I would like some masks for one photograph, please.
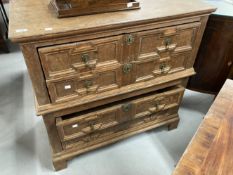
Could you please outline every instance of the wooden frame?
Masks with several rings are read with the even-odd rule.
[[[78,16],[83,15],[87,15],[97,13],[101,13],[119,11],[128,10],[139,9],[140,7],[140,3],[135,0],[108,0],[103,1],[99,0],[88,0],[90,1],[84,0],[67,0],[69,1],[63,0],[51,0],[49,7],[52,11],[56,13],[57,17],[61,18],[64,17]]]

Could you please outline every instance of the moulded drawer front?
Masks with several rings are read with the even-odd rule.
[[[133,103],[135,107],[135,113],[134,118],[142,118],[146,116],[153,116],[153,114],[155,114],[161,111],[163,111],[173,107],[178,106],[182,98],[184,90],[185,89],[181,87],[176,89],[154,95],[138,99],[134,101],[133,102]]]
[[[61,140],[65,141],[84,136],[110,127],[118,124],[120,120],[119,119],[119,110],[120,110],[118,106],[116,106],[99,111],[93,112],[89,114],[85,114],[80,116],[75,116],[75,114],[72,118],[64,120],[60,118],[58,118],[56,122],[59,133]]]
[[[67,78],[64,78],[59,80],[47,81],[48,88],[50,96],[52,100],[52,102],[58,102],[70,100],[78,97],[82,97],[92,95],[96,95],[102,92],[108,91],[122,87],[121,86],[121,73],[122,71],[120,65],[116,65],[106,69],[101,69],[99,73],[97,71],[93,74],[81,77],[80,76],[76,76]]]
[[[115,105],[111,107],[102,109],[82,115],[75,115],[69,117],[69,119],[63,118],[58,118],[57,125],[64,148],[67,148],[67,143],[73,143],[77,142],[79,144],[85,142],[89,142],[94,143],[99,139],[108,139],[104,136],[109,134],[106,133],[113,132],[115,127],[119,129],[119,128],[123,127],[123,130],[128,128],[131,125],[130,122],[135,120],[138,122],[149,123],[155,121],[160,116],[161,112],[174,108],[175,112],[177,110],[183,95],[184,89],[183,87],[173,87],[164,91],[159,91],[154,93],[136,97],[131,100],[126,100]],[[128,125],[125,129],[125,123],[128,123]],[[96,138],[98,134],[98,139]]]
[[[137,133],[141,130],[148,130],[165,121],[171,119],[178,116],[178,107],[172,107],[174,108],[169,108],[163,111],[157,112],[156,114],[145,116],[145,117],[132,120],[113,126],[113,127],[98,131],[99,132],[94,132],[84,136],[62,142],[63,149],[80,149],[89,147],[97,144],[101,144],[101,143],[110,141],[115,139],[119,141],[118,137],[120,137],[124,138]]]
[[[112,37],[81,42],[51,46],[46,47],[38,49],[42,65],[46,78],[47,79],[51,79],[61,77],[78,74],[84,74],[88,72],[91,72],[97,68],[103,66],[107,66],[112,64],[121,62],[122,48],[122,36],[116,36]]]
[[[151,59],[147,59],[140,61],[135,61],[133,65],[134,69],[133,67],[133,82],[138,82],[152,80],[158,77],[165,76],[170,74],[175,73],[179,71],[183,71],[188,68],[186,66],[191,57],[191,52],[184,52],[182,53],[172,53],[170,56],[170,57]],[[146,66],[146,70],[145,68]]]
[[[195,41],[197,32],[200,26],[200,23],[191,23],[193,24],[188,24],[160,29],[142,32],[137,33],[137,40],[138,44],[136,50],[136,57],[133,62],[134,66],[134,82],[144,81],[148,80],[153,79],[159,76],[163,76],[172,73],[184,70],[192,67],[188,67],[188,62],[192,61],[192,53],[194,46]],[[148,69],[144,69],[145,66]]]
[[[197,32],[200,26],[200,23],[195,23],[186,24],[178,26],[145,31],[137,33],[138,46],[137,51],[138,56],[136,60],[146,59],[147,56],[156,56],[165,57],[169,55],[169,53],[174,52],[180,52],[190,50],[193,48],[196,37]]]
[[[201,23],[196,22],[188,24],[138,32],[134,33],[87,41],[40,48],[38,49],[40,56],[42,65],[45,75],[50,98],[52,103],[65,102],[69,100],[76,100],[77,98],[88,99],[94,99],[103,94],[107,94],[112,92],[118,95],[117,90],[121,91],[121,89],[133,87],[132,89],[141,83],[140,89],[143,89],[142,83],[145,81],[153,81],[161,77],[191,68],[189,63],[193,60],[193,49],[197,32]],[[176,76],[177,80],[180,77]]]

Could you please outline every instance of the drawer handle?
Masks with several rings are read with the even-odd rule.
[[[165,70],[167,66],[166,63],[161,63],[160,65],[160,69],[162,73],[165,73]]]
[[[131,110],[132,106],[132,104],[130,103],[126,103],[128,104],[123,104],[122,107],[122,111],[125,112],[129,112]]]
[[[132,64],[127,63],[129,64],[124,64],[123,67],[123,72],[126,74],[130,73],[132,69]]]
[[[89,54],[82,54],[81,57],[82,61],[86,64],[84,65],[90,68],[94,68],[96,65],[96,61],[92,60],[94,61],[91,61]]]
[[[169,66],[165,63],[161,63],[159,67],[160,70],[162,74],[167,73],[171,70],[171,67]]]
[[[133,43],[134,41],[134,36],[130,34],[128,35],[127,35],[126,39],[126,43],[129,45]]]
[[[90,56],[87,54],[82,54],[81,57],[83,62],[86,64],[90,61]]]
[[[88,89],[92,86],[93,86],[93,82],[91,80],[87,80],[84,82],[84,86],[87,90]]]
[[[164,41],[166,48],[170,48],[167,46],[171,45],[172,41],[173,40],[169,37],[165,38],[165,41]]]

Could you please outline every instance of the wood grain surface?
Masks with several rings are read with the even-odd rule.
[[[196,15],[204,14],[208,14],[214,11],[216,9],[213,6],[206,4],[199,0],[189,0],[189,2],[186,0],[181,0],[169,1],[169,6],[167,0],[140,0],[141,8],[140,10],[127,11],[123,12],[106,13],[94,15],[90,15],[71,18],[59,19],[49,10],[48,5],[50,0],[41,0],[37,1],[27,0],[11,0],[10,7],[10,23],[9,38],[16,42],[35,39],[40,40],[43,38],[47,38],[51,37],[51,34],[59,36],[70,35],[74,35],[74,30],[76,34],[77,33],[85,33],[98,30],[105,29],[112,29],[121,26],[129,26],[133,24],[141,24],[151,22],[157,22],[163,20],[168,20],[175,19],[179,17],[188,17]],[[35,10],[32,13],[32,9],[37,9]]]
[[[174,175],[233,175],[233,156],[232,158],[233,152],[233,80],[227,80],[220,92],[200,126],[198,130],[184,154],[177,166],[173,174]]]
[[[10,39],[20,43],[32,82],[36,98],[37,114],[42,115],[48,134],[53,153],[53,163],[56,170],[65,169],[68,160],[82,153],[107,145],[136,134],[158,127],[167,125],[169,130],[177,127],[179,122],[178,110],[188,78],[195,73],[193,66],[209,14],[216,9],[197,0],[175,0],[169,2],[165,0],[140,0],[141,10],[82,16],[73,18],[59,19],[48,9],[49,0],[12,0],[10,4]],[[171,89],[178,86],[183,89],[170,93]]]
[[[140,3],[134,0],[88,0],[90,1],[84,0],[71,0],[67,1],[61,0],[51,0],[50,7],[50,8],[57,16],[58,17],[67,17],[74,16],[87,15],[97,13],[101,13],[118,11],[127,10],[139,9],[140,7]]]

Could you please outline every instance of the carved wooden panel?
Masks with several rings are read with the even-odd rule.
[[[96,131],[102,130],[115,125],[119,123],[118,121],[119,115],[119,106],[115,106],[117,107],[113,107],[105,109],[101,111],[97,111],[90,114],[83,115],[72,118],[62,121],[62,118],[57,118],[57,120],[56,124],[58,128],[59,134],[62,141],[66,141],[75,138],[90,134]]]
[[[134,69],[133,82],[138,82],[153,79],[159,76],[162,76],[171,73],[183,70],[187,68],[186,64],[192,56],[192,49],[193,49],[197,31],[201,23],[193,23],[179,26],[165,28],[161,29],[146,31],[141,32],[137,33],[137,38],[135,42],[137,42],[136,54],[134,56],[135,60],[132,62]]]
[[[183,95],[184,89],[182,88],[177,88],[179,89],[168,90],[167,92],[159,93],[159,94],[146,97],[138,99],[133,102],[135,106],[134,117],[135,118],[141,118],[143,117],[152,115],[156,113],[167,109],[178,105]],[[149,118],[144,119],[147,121],[148,119]]]
[[[184,89],[183,87],[173,87],[164,90],[145,95],[139,98],[135,98],[130,101],[119,102],[119,104],[93,112],[86,114],[77,115],[72,115],[61,118],[57,118],[57,128],[61,139],[63,144],[64,149],[70,147],[70,145],[77,144],[81,146],[88,144],[95,143],[99,139],[106,139],[110,133],[114,135],[114,132],[118,133],[118,131],[126,130],[137,125],[138,123],[142,123],[146,124],[154,121],[158,119],[158,116],[165,111],[167,111],[170,109],[175,108],[173,113],[177,112],[177,110],[183,95]],[[124,124],[127,123],[127,125]]]
[[[74,43],[46,47],[38,49],[45,75],[50,96],[52,102],[60,102],[103,92],[129,85],[133,86],[137,82],[152,80],[158,77],[184,70],[188,68],[187,63],[191,61],[192,57],[193,46],[200,23],[197,22],[178,26],[145,31],[106,38]]]
[[[38,51],[40,55],[42,66],[47,80],[48,79],[52,79],[67,76],[79,74],[84,74],[88,72],[92,72],[97,68],[121,62],[122,50],[122,36],[115,36],[117,37],[112,37],[101,39],[82,42],[73,43],[47,47],[43,48],[39,48]]]
[[[155,114],[147,116],[144,118],[140,118],[128,121],[119,125],[113,126],[113,127],[98,131],[99,132],[94,132],[88,135],[78,138],[75,139],[62,142],[63,149],[67,150],[68,149],[81,149],[87,147],[92,146],[101,142],[111,140],[117,137],[126,135],[132,132],[138,131],[142,129],[150,127],[155,127],[157,123],[158,124],[169,119],[177,117],[178,108],[177,107],[173,107],[168,109],[164,111],[159,112]]]
[[[121,87],[121,78],[122,70],[120,65],[118,64],[114,64],[116,65],[112,65],[109,67],[103,67],[100,69],[96,70],[90,74],[85,75],[81,76],[79,73],[77,76],[65,77],[60,79],[54,80],[48,80],[47,83],[50,96],[52,101],[55,102],[65,101],[85,96],[92,95],[93,97],[98,93],[115,89]]]

